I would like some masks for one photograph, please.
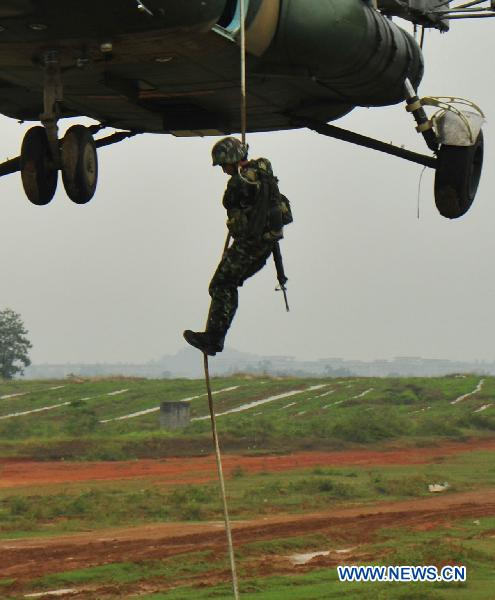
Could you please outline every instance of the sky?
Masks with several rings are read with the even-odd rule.
[[[251,157],[265,156],[271,160],[282,190],[291,200],[295,222],[287,227],[282,247],[287,276],[291,313],[286,313],[272,263],[241,287],[239,309],[227,339],[229,347],[264,355],[290,355],[306,359],[334,357],[366,360],[399,356],[416,356],[466,360],[495,360],[493,337],[495,314],[495,212],[494,140],[493,20],[455,22],[450,33],[427,32],[425,49],[426,71],[419,95],[450,95],[472,99],[485,110],[485,168],[478,194],[469,214],[453,222],[438,215],[433,200],[433,172],[421,166],[302,130],[249,135]],[[99,151],[100,180],[96,195],[89,204],[80,207],[67,200],[61,183],[52,204],[36,208],[25,199],[18,174],[0,179],[1,236],[0,308],[10,307],[22,315],[33,344],[32,363],[101,362],[145,362],[184,349],[183,329],[203,330],[209,304],[208,284],[220,257],[226,233],[222,195],[227,179],[220,169],[211,167],[210,150],[217,138],[179,139],[169,136],[143,135]],[[334,124],[420,151],[427,149],[402,105],[380,109],[358,109]],[[0,116],[1,159],[17,156],[26,126]],[[74,123],[63,122],[62,131]]]

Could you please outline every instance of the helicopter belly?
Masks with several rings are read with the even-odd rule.
[[[117,128],[191,135],[239,131],[239,51],[235,30],[231,36],[220,35],[215,25],[224,23],[226,0],[194,1],[184,4],[165,0],[143,2],[156,14],[153,18],[136,10],[133,2],[123,5],[115,0],[110,0],[99,7],[96,31],[88,29],[88,3],[83,8],[73,0],[68,0],[76,13],[64,20],[59,10],[61,0],[57,0],[39,16],[47,28],[39,30],[29,28],[32,17],[28,14],[4,19],[5,29],[0,36],[0,113],[22,120],[38,120],[43,108],[43,60],[47,49],[56,50],[63,76],[64,98],[59,114],[64,117],[85,115]],[[251,0],[250,6],[256,15],[248,22],[248,128],[252,131],[266,131],[296,127],[303,117],[325,122],[338,118],[356,106],[387,105],[402,100],[404,80],[408,78],[415,84],[419,83],[423,69],[422,52],[411,37],[361,0]],[[30,2],[23,2],[24,7],[35,6]],[[160,7],[168,8],[162,17]],[[122,19],[114,18],[117,10]]]

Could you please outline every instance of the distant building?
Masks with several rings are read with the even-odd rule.
[[[484,375],[495,375],[495,363],[453,361],[442,359],[407,356],[366,361],[358,360],[351,360],[335,357],[313,360],[303,360],[288,356],[265,356],[241,352],[228,348],[210,365],[211,376],[227,376],[237,373],[318,377],[392,377],[396,376],[423,377],[442,376],[455,373],[470,373]],[[25,379],[55,378],[63,378],[73,375],[81,377],[114,376],[140,377],[157,379],[177,377],[200,378],[204,376],[202,360],[197,351],[191,348],[186,348],[172,356],[165,356],[160,359],[141,364],[112,363],[82,364],[44,364],[32,365],[25,370]]]

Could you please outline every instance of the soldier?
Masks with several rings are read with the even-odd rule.
[[[212,356],[223,350],[225,337],[234,317],[238,304],[238,287],[263,267],[273,250],[275,243],[283,237],[283,225],[292,220],[288,200],[281,195],[269,161],[263,158],[247,161],[248,147],[235,138],[227,137],[216,143],[212,150],[213,166],[221,166],[224,172],[231,176],[223,198],[223,205],[227,212],[227,225],[233,244],[226,250],[209,286],[211,303],[205,332],[184,331],[184,337],[188,343],[205,353]]]

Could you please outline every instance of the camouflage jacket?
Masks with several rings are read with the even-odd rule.
[[[273,190],[267,187],[276,186],[277,181],[273,174],[270,161],[263,158],[250,161],[234,175],[229,180],[223,199],[223,205],[227,212],[227,226],[233,238],[256,241],[270,241],[281,238],[281,227],[274,237],[270,233],[270,205],[273,194]]]

